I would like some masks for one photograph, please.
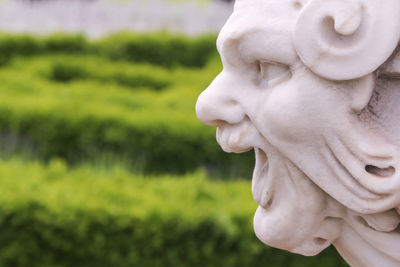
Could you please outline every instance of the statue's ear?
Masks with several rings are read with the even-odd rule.
[[[305,65],[318,75],[327,79],[339,81],[357,79],[375,71],[387,60],[396,48],[400,39],[400,0],[387,0],[383,1],[375,0],[352,1],[336,0],[309,0],[300,13],[294,31],[294,42],[297,53]]]
[[[357,113],[364,109],[368,104],[374,92],[375,86],[375,78],[374,74],[370,74],[365,76],[354,81],[354,85],[353,87],[349,89],[349,93],[351,96],[351,107],[353,111]]]

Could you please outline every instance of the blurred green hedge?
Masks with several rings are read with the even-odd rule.
[[[46,58],[51,64],[49,71],[45,74],[49,79],[60,82],[69,82],[79,80],[93,80],[102,83],[114,83],[118,85],[134,88],[144,88],[158,90],[166,88],[172,83],[169,72],[162,68],[158,68],[154,66],[144,64],[140,65],[126,64],[112,64],[109,62],[97,57],[81,57],[79,58],[73,57],[52,56]]]
[[[56,34],[45,37],[40,37],[24,34],[12,34],[0,33],[0,64],[6,64],[13,58],[17,56],[29,56],[47,53],[86,53],[91,50],[90,47],[91,45],[86,38],[80,35]]]
[[[53,157],[62,157],[70,163],[85,161],[96,160],[106,154],[118,161],[125,158],[128,164],[147,173],[162,172],[184,173],[201,167],[227,174],[226,166],[240,166],[229,159],[237,157],[224,155],[214,141],[214,130],[202,128],[194,115],[194,103],[200,89],[205,88],[214,71],[210,69],[211,75],[207,75],[198,68],[191,72],[189,67],[202,67],[216,56],[215,36],[204,36],[192,38],[164,33],[138,34],[127,33],[119,33],[100,40],[90,41],[79,35],[60,34],[44,37],[24,35],[0,34],[0,61],[5,64],[0,70],[0,135],[7,138],[1,138],[0,144],[4,151],[12,151],[14,143],[18,150],[33,152],[33,156],[47,160]],[[237,177],[244,173],[236,173],[237,167],[228,170]],[[149,89],[153,91],[167,91],[163,94],[157,92],[147,93]]]
[[[173,35],[165,33],[133,34],[120,33],[108,37],[94,44],[100,54],[104,54],[108,56],[112,59],[123,60],[128,60],[134,62],[143,62],[170,67],[176,65],[181,65],[189,67],[202,67],[207,63],[211,56],[216,53],[216,35],[203,36],[192,38],[179,35]]]
[[[109,170],[84,167],[70,171],[62,160],[53,160],[46,166],[37,162],[25,163],[19,160],[10,161],[0,161],[0,186],[2,190],[0,198],[0,266],[42,266],[175,266],[316,266],[331,267],[346,266],[332,247],[317,257],[308,258],[269,248],[260,243],[254,236],[251,219],[256,207],[251,197],[249,182],[217,182],[206,179],[203,174],[199,173],[178,178],[167,176],[155,179],[149,177],[133,176],[120,168]]]
[[[210,58],[216,53],[215,43],[216,35],[203,36],[195,38],[191,38],[181,35],[173,35],[161,32],[162,33],[145,33],[141,34],[127,33],[118,33],[96,41],[89,41],[84,37],[80,35],[60,34],[56,34],[44,37],[37,37],[29,35],[0,34],[0,64],[7,64],[14,56],[29,56],[41,54],[60,53],[91,54],[109,58],[115,60],[124,60],[134,62],[143,62],[170,67],[179,65],[189,67],[201,67],[205,65]]]
[[[21,142],[31,142],[33,149],[33,156],[47,160],[56,157],[61,157],[73,164],[78,163],[92,159],[97,160],[105,153],[115,157],[115,161],[124,160],[126,164],[147,173],[158,173],[163,172],[182,173],[202,167],[213,169],[224,168],[218,174],[224,175],[229,173],[230,177],[240,177],[244,170],[253,160],[253,153],[249,152],[247,157],[242,155],[226,154],[221,150],[215,140],[214,135],[209,135],[203,129],[187,123],[177,121],[171,124],[158,112],[153,113],[159,120],[147,120],[148,114],[139,114],[135,117],[129,118],[125,116],[118,119],[107,111],[94,115],[77,112],[64,107],[59,107],[58,111],[53,113],[46,111],[46,105],[43,109],[38,106],[36,110],[22,107],[16,114],[4,107],[0,107],[0,124],[2,129],[8,133],[11,138],[17,139]],[[6,137],[0,142],[7,151],[9,141]],[[136,166],[134,160],[138,161]]]
[[[32,156],[46,160],[56,157],[61,157],[74,164],[84,161],[98,160],[106,155],[116,161],[124,160],[127,165],[147,173],[183,173],[204,167],[211,173],[223,178],[251,177],[254,156],[251,151],[246,155],[229,155],[223,152],[215,141],[215,129],[204,125],[195,117],[195,103],[199,94],[219,71],[220,63],[214,59],[202,68],[173,67],[169,68],[147,64],[112,60],[93,55],[58,54],[54,54],[15,58],[6,66],[0,69],[0,137],[0,147],[3,152],[18,150],[32,152]]]

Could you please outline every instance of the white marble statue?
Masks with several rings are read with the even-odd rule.
[[[196,106],[197,115],[204,123],[217,127],[217,141],[226,152],[243,152],[254,148],[256,157],[252,188],[255,201],[259,204],[254,220],[255,233],[265,244],[305,255],[316,255],[332,243],[351,266],[400,266],[400,48],[400,0],[236,0],[234,11],[219,35],[217,45],[224,69],[200,96]]]

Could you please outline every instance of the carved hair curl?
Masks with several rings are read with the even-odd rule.
[[[297,52],[304,63],[315,73],[325,78],[333,80],[347,80],[359,78],[373,72],[388,59],[398,44],[400,37],[400,0],[311,0],[305,5],[298,18],[294,33],[294,41]]]

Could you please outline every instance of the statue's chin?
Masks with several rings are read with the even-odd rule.
[[[253,176],[253,195],[259,206],[255,214],[254,221],[254,229],[257,237],[265,244],[282,249],[309,256],[317,254],[330,245],[333,240],[338,236],[339,223],[333,223],[327,214],[329,200],[324,192],[319,188],[295,166],[278,152],[268,147],[268,158],[266,153],[260,149],[256,149],[256,165]]]
[[[254,230],[257,237],[264,243],[270,246],[286,250],[292,251],[292,252],[308,256],[316,255],[330,245],[329,241],[325,239],[316,237],[314,239],[309,236],[313,236],[308,229],[297,226],[298,221],[290,219],[286,219],[285,216],[279,216],[279,214],[269,214],[268,211],[261,207],[258,207],[254,219]],[[299,225],[302,225],[301,221]]]

